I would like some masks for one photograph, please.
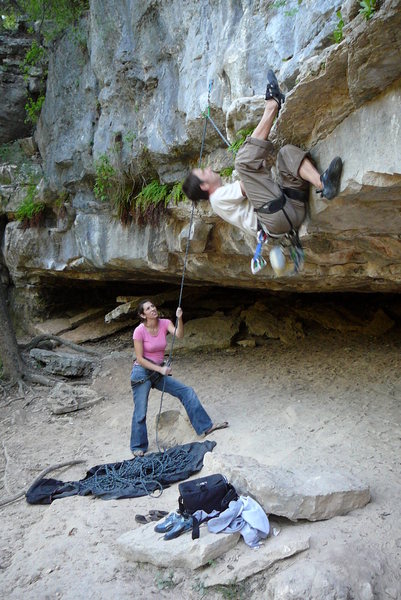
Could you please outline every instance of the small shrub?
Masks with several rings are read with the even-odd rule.
[[[173,186],[169,194],[169,201],[173,202],[176,205],[181,202],[185,201],[186,203],[187,199],[182,189],[182,186],[183,182],[176,182]]]
[[[111,198],[113,194],[113,189],[115,189],[115,181],[116,173],[114,168],[111,164],[107,155],[101,155],[95,164],[95,184],[93,190],[96,198],[104,202]]]
[[[102,155],[95,163],[95,182],[93,190],[96,198],[103,202],[108,201],[116,210],[118,217],[122,224],[126,225],[130,223],[133,217],[141,224],[148,222],[155,224],[159,221],[161,215],[166,212],[167,205],[171,202],[176,205],[180,202],[187,200],[182,190],[182,181],[174,184],[162,184],[157,180],[153,180],[144,186],[139,193],[135,193],[135,178],[130,173],[115,169],[107,155]]]
[[[342,41],[343,37],[343,33],[344,21],[342,15],[341,10],[338,10],[336,13],[338,20],[336,27],[333,33],[334,42],[339,43]]]
[[[5,143],[1,145],[0,146],[0,161],[1,163],[5,163],[12,162],[13,158],[12,159],[13,153],[13,143],[8,142],[10,143]]]
[[[168,575],[164,575],[160,572],[157,577],[156,579],[156,583],[159,590],[170,589],[176,586],[177,584],[174,580],[174,573],[171,571]]]
[[[129,145],[133,143],[133,142],[136,138],[136,134],[132,131],[128,131],[123,137],[123,141]]]
[[[29,80],[28,79],[30,74],[31,68],[40,65],[45,58],[45,50],[43,46],[39,45],[37,41],[33,39],[31,46],[25,55],[24,59],[21,66],[25,81]]]
[[[245,588],[245,582],[238,582],[240,583],[235,583],[227,585],[217,585],[215,588],[221,595],[223,599],[230,600],[246,600],[247,596]]]
[[[234,170],[234,168],[232,165],[231,167],[227,167],[222,169],[220,172],[220,176],[223,177],[230,177],[232,174]]]
[[[373,15],[377,8],[377,0],[362,0],[360,3],[361,9],[359,10],[359,14],[361,14],[366,18],[364,19],[369,20]]]
[[[17,31],[18,27],[18,23],[15,15],[13,14],[9,14],[11,15],[2,15],[1,20],[2,18],[2,24],[4,28],[5,29],[9,31]]]
[[[135,198],[135,204],[137,208],[141,209],[145,209],[151,204],[158,204],[163,203],[166,207],[169,200],[168,190],[168,186],[165,184],[160,184],[160,182],[156,180],[153,180],[143,188],[139,194]]]
[[[57,218],[61,219],[65,217],[67,213],[66,204],[68,201],[69,195],[67,191],[62,191],[58,197],[53,203],[54,211],[57,216]]]
[[[29,97],[27,103],[25,104],[25,108],[27,115],[25,121],[27,123],[31,122],[34,126],[37,122],[45,99],[45,97],[42,93],[36,101],[31,97]]]
[[[255,129],[251,128],[253,129],[244,129],[240,130],[236,133],[236,137],[233,143],[229,146],[228,150],[233,153],[234,157],[236,155],[238,151],[245,141],[247,137],[251,135]]]
[[[162,214],[166,212],[166,208],[169,201],[168,185],[164,184],[160,184],[158,180],[153,180],[143,188],[139,194],[133,200],[132,212],[137,218],[139,223],[143,223],[148,222],[152,224],[157,224]]]
[[[27,187],[27,193],[23,201],[16,211],[16,219],[22,223],[24,228],[25,229],[38,226],[42,223],[44,214],[45,204],[41,202],[37,202],[36,197],[37,187],[35,183],[30,183]]]
[[[289,10],[284,11],[284,15],[288,17],[292,17],[296,15],[298,12],[299,8],[296,7]]]
[[[120,183],[117,188],[116,192],[112,198],[112,203],[115,208],[117,212],[117,215],[121,223],[125,226],[131,223],[132,219],[132,206],[133,202],[134,194],[133,186],[130,187],[121,183]]]

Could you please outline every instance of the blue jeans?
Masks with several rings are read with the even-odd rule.
[[[200,402],[196,394],[192,388],[184,385],[179,381],[169,376],[164,376],[138,365],[134,365],[131,374],[131,386],[133,394],[134,407],[134,411],[132,419],[131,438],[130,445],[132,451],[139,450],[146,452],[148,448],[148,441],[146,421],[148,398],[151,387],[155,388],[162,391],[164,385],[164,391],[179,399],[184,407],[191,423],[197,434],[200,435],[208,430],[212,425],[212,421]]]

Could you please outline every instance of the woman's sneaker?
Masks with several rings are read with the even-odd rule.
[[[162,522],[155,526],[154,530],[159,533],[165,533],[171,530],[177,523],[181,523],[183,520],[183,516],[177,513],[172,513]]]
[[[270,68],[267,73],[267,85],[265,97],[266,100],[273,99],[277,102],[280,111],[280,109],[282,104],[285,100],[285,96],[280,90],[278,82],[274,73]]]
[[[193,526],[193,516],[188,516],[186,517],[182,516],[180,521],[177,521],[174,525],[162,538],[167,541],[178,537],[187,531],[192,530]]]

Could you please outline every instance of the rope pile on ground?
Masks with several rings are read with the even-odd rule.
[[[103,499],[139,497],[151,494],[157,490],[161,493],[163,489],[174,483],[187,479],[192,475],[202,469],[204,456],[206,452],[212,451],[217,442],[207,440],[203,442],[195,442],[173,447],[163,452],[150,454],[117,463],[109,463],[92,467],[81,480],[65,482],[53,479],[41,479],[35,482],[26,493],[26,501],[31,504],[49,504],[56,499],[76,495],[94,495]]]

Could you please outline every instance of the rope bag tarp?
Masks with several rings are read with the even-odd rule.
[[[162,453],[151,453],[143,457],[139,457],[121,462],[99,465],[91,468],[82,480],[65,482],[53,479],[42,479],[32,486],[26,493],[26,499],[29,504],[51,504],[54,499],[77,495],[93,495],[105,500],[109,499],[139,497],[151,494],[157,490],[161,491],[172,484],[186,479],[202,469],[204,455],[215,447],[216,442],[208,440],[204,442],[196,442],[174,447]]]

